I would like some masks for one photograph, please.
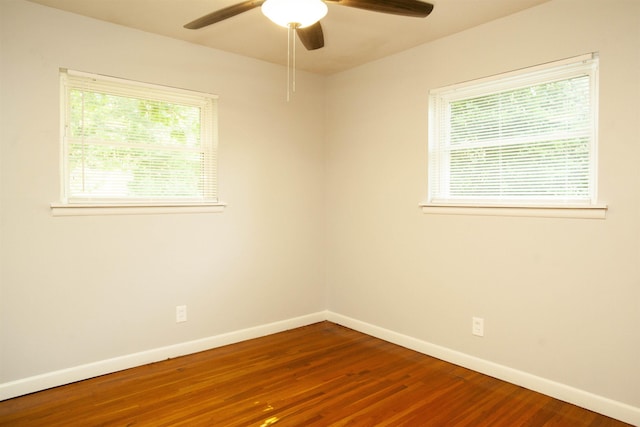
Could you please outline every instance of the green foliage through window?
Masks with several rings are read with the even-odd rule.
[[[429,155],[430,201],[434,203],[539,203],[591,203],[595,198],[595,96],[597,60],[590,60],[548,69],[545,73],[523,73],[517,76],[488,83],[469,83],[453,88],[433,91],[431,97],[431,135]]]
[[[102,81],[84,77],[69,76],[65,73],[62,77],[65,89],[65,144],[66,196],[69,201],[102,201],[117,200],[121,202],[168,201],[215,201],[215,185],[214,100],[211,96],[186,95],[169,88],[140,88],[134,84],[129,85],[125,82]]]

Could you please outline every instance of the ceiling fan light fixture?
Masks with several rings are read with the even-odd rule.
[[[261,7],[263,14],[272,21],[280,26],[287,27],[293,26],[297,28],[302,28],[307,27],[317,22],[327,14],[328,9],[325,3],[321,0],[266,0]]]

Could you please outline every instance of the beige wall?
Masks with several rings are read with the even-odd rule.
[[[1,62],[0,91],[0,384],[70,368],[328,310],[334,313],[635,407],[640,408],[640,234],[639,158],[640,154],[640,2],[636,0],[554,0],[541,6],[328,78],[299,72],[298,91],[291,104],[284,102],[284,68],[68,14],[19,0],[0,0]],[[611,207],[605,220],[424,215],[417,206],[426,197],[427,97],[429,89],[594,51],[600,52],[600,199]],[[229,207],[219,214],[52,217],[48,204],[58,199],[58,67],[69,68],[215,93],[220,96],[220,194]],[[471,316],[485,318],[485,338],[471,336]],[[189,322],[176,325],[173,311],[177,304],[189,305]]]
[[[639,111],[640,81],[640,1],[555,0],[550,3],[328,78],[327,176],[328,272],[329,310],[434,344],[632,405],[640,407],[640,273]],[[600,52],[600,198],[610,206],[606,220],[430,215],[423,214],[417,205],[426,198],[427,102],[430,89],[590,52]],[[485,335],[482,339],[471,335],[471,316],[485,318]]]
[[[19,0],[1,0],[0,7],[2,34],[2,148],[1,236],[2,284],[0,308],[0,383],[304,315],[324,309],[322,212],[318,208],[323,191],[324,79],[298,72],[298,95],[287,105],[285,68],[69,14]],[[52,217],[48,204],[58,200],[59,121],[58,69],[62,67],[219,94],[220,198],[229,205],[225,212],[214,214]],[[175,324],[175,305],[188,305],[188,323]]]

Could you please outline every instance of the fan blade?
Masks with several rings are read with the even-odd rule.
[[[429,15],[433,9],[434,5],[417,0],[323,0],[327,3],[333,3],[345,6],[357,8],[371,11],[398,15],[412,17],[425,17]]]
[[[320,22],[316,22],[316,23],[304,28],[296,28],[297,34],[303,44],[307,50],[315,50],[324,47],[324,37],[322,28]]]
[[[260,6],[264,3],[265,0],[248,0],[241,3],[224,8],[206,15],[191,22],[185,25],[184,28],[191,29],[199,29],[232,17]]]

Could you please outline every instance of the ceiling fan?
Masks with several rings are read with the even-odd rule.
[[[339,5],[371,11],[410,17],[427,17],[433,9],[432,4],[417,0],[282,0],[247,0],[240,3],[215,11],[184,25],[188,29],[198,29],[219,22],[255,8],[261,7],[264,14],[270,19],[280,25],[294,29],[300,40],[307,50],[314,50],[324,47],[324,34],[319,20],[328,12],[325,3]],[[295,15],[296,12],[304,15],[310,11],[306,7],[313,9],[307,22],[299,22],[308,18]],[[292,13],[292,17],[282,17],[276,16],[279,12]]]

